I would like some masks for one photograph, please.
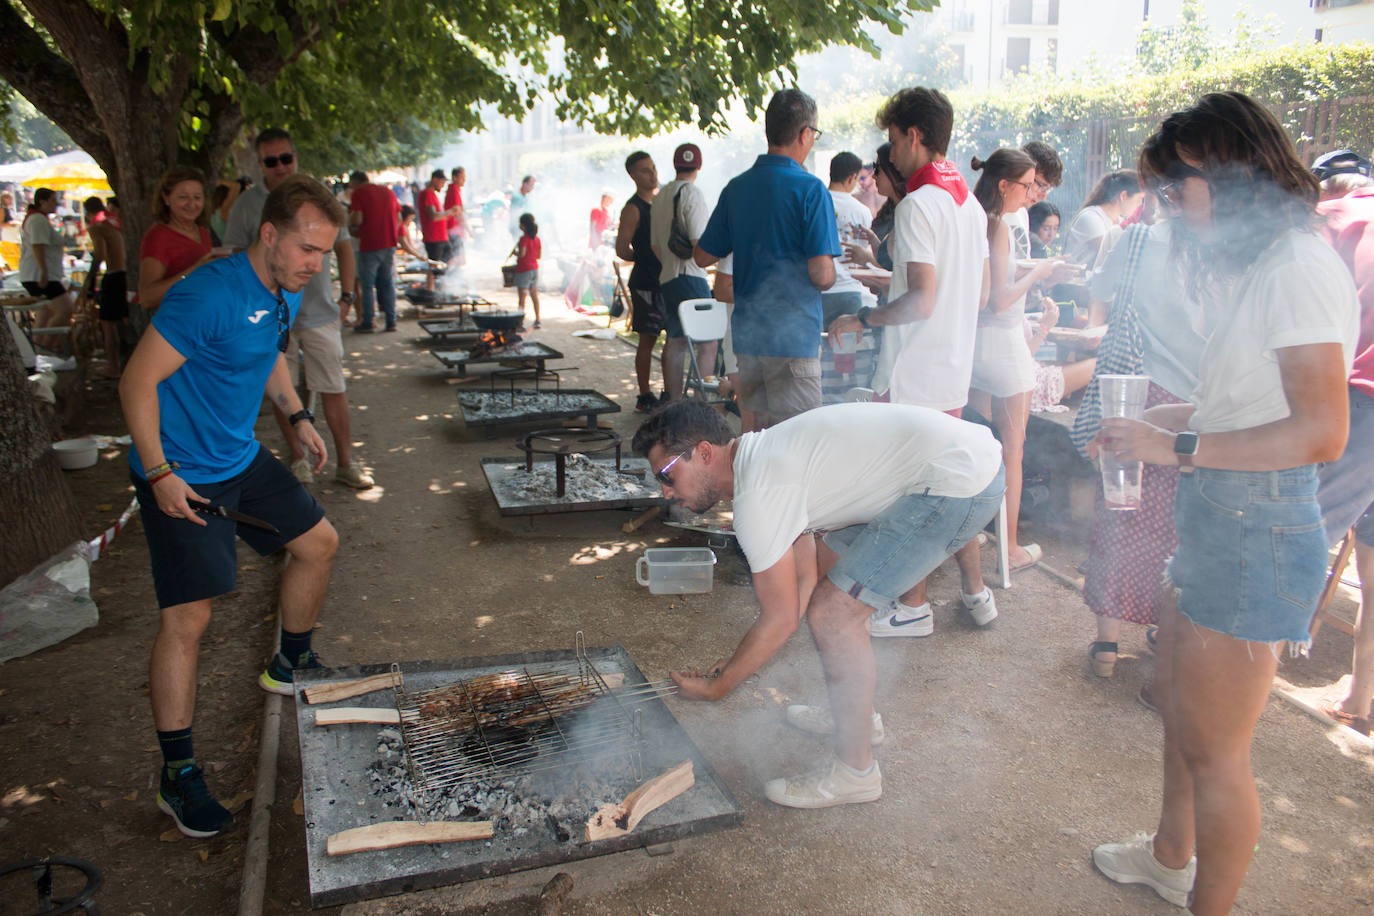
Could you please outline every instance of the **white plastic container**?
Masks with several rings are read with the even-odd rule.
[[[639,584],[648,586],[651,594],[711,593],[713,585],[713,569],[717,558],[710,548],[648,548],[637,561],[636,578]]]
[[[98,459],[98,450],[95,440],[90,438],[80,438],[76,439],[58,441],[51,446],[56,454],[60,467],[66,470],[74,470],[88,468],[95,465]]]

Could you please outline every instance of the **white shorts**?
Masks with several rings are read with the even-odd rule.
[[[995,397],[1009,397],[1032,390],[1035,384],[1035,363],[1019,324],[1014,327],[978,326],[976,338],[971,386]]]
[[[345,392],[346,386],[342,366],[343,352],[340,323],[337,319],[327,324],[300,330],[293,328],[290,333],[286,357],[294,384],[298,384],[299,378],[297,367],[301,361],[297,356],[298,347],[303,356],[306,386],[310,391],[322,394],[340,394]]]

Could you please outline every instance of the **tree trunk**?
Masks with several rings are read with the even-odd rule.
[[[0,332],[0,430],[6,431],[0,442],[0,517],[0,588],[83,536],[79,510],[50,446],[49,434],[32,397],[13,338],[7,328]]]

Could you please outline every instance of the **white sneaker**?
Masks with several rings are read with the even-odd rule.
[[[313,483],[314,477],[309,459],[304,456],[293,461],[290,466],[291,471],[298,481],[304,484],[308,484]]]
[[[374,478],[366,472],[355,458],[350,464],[338,467],[334,479],[354,489],[365,490],[374,487]]]
[[[764,785],[765,796],[776,804],[797,808],[811,809],[874,801],[882,797],[881,774],[876,762],[868,776],[857,776],[838,759],[832,759],[828,767],[807,776],[772,779]]]
[[[1130,839],[1119,843],[1102,844],[1095,848],[1092,855],[1094,866],[1109,879],[1120,884],[1146,884],[1165,900],[1179,907],[1186,907],[1196,874],[1196,856],[1182,869],[1171,869],[1158,862],[1153,853],[1153,834],[1139,832]]]
[[[824,735],[832,734],[834,730],[833,717],[829,707],[793,704],[785,708],[785,721],[797,729],[813,734]],[[885,732],[880,714],[874,712],[871,719],[870,742],[872,746],[881,745],[885,739]]]
[[[990,588],[985,587],[981,594],[974,596],[960,593],[961,600],[976,625],[983,627],[992,622],[998,615],[994,597]]]
[[[907,618],[893,606],[873,613],[870,617],[870,635],[874,637],[924,637],[933,634],[933,617],[930,611],[930,606],[928,602],[919,607],[917,616]]]

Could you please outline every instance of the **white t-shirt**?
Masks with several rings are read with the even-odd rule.
[[[935,266],[936,290],[931,318],[906,324],[885,326],[874,390],[890,389],[892,402],[923,406],[944,411],[964,406],[971,376],[984,265],[989,255],[986,214],[971,192],[960,206],[946,190],[929,184],[907,195],[896,207],[894,230],[890,247],[894,264],[888,302],[907,292],[906,263],[926,263]]]
[[[1233,287],[1225,310],[1203,353],[1198,386],[1191,399],[1198,406],[1188,426],[1198,432],[1219,432],[1251,428],[1285,418],[1291,413],[1283,388],[1275,350],[1287,347],[1334,342],[1342,344],[1345,373],[1349,373],[1359,332],[1359,309],[1352,277],[1335,251],[1317,235],[1291,229],[1280,236]]]
[[[902,496],[927,490],[933,495],[967,498],[979,494],[993,480],[1002,462],[1001,447],[986,427],[965,422],[933,410],[905,405],[873,403],[844,403],[813,409],[763,431],[741,435],[734,459],[734,530],[753,572],[774,567],[803,531],[832,530],[870,522]]]
[[[1066,258],[1069,262],[1094,268],[1104,246],[1102,241],[1116,225],[1099,206],[1093,205],[1084,208],[1078,212],[1070,222],[1063,235],[1063,250]]]
[[[704,195],[693,182],[674,180],[662,187],[652,202],[650,217],[651,245],[661,264],[659,283],[666,283],[682,275],[706,277],[706,270],[697,266],[692,258],[679,259],[668,247],[674,208],[674,197],[682,187],[677,207],[679,223],[692,241],[699,239],[705,229],[711,211]]]
[[[1002,220],[1007,225],[1012,241],[1012,252],[1014,260],[1022,260],[1031,258],[1028,208],[1023,207],[1011,213],[1003,215]]]
[[[62,234],[54,228],[45,214],[35,212],[27,215],[23,221],[21,229],[21,254],[19,268],[19,278],[21,282],[39,282],[41,277],[40,265],[35,257],[32,245],[45,245],[44,255],[49,283],[62,280],[64,275],[63,266],[64,240]]]
[[[852,193],[833,190],[829,192],[834,202],[838,236],[841,243],[848,241],[862,241],[862,237],[857,227],[872,229],[872,214],[868,207],[854,197]],[[833,284],[825,293],[864,292],[865,287],[850,275],[845,258],[837,258],[834,263],[836,276]]]

